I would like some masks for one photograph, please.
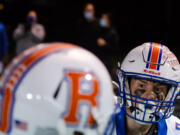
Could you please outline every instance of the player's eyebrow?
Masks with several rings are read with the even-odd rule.
[[[145,83],[149,82],[153,82],[153,83],[158,85],[161,86],[166,86],[166,84],[159,82],[152,81],[143,79],[135,78],[141,82]]]
[[[137,80],[143,83],[147,83],[148,81],[148,80],[136,78]]]

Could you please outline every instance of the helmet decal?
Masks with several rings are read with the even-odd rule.
[[[151,43],[150,45],[147,61],[146,68],[157,70],[159,70],[161,61],[162,53],[162,45],[157,43]]]
[[[97,107],[98,107],[98,103],[99,104],[97,99],[99,95],[99,82],[96,76],[91,73],[80,72],[70,71],[66,71],[66,76],[70,84],[69,83],[71,93],[68,94],[70,94],[67,102],[68,104],[66,108],[67,108],[63,114],[64,121],[69,125],[77,126],[76,125],[80,122],[78,122],[81,117],[78,117],[78,111],[80,107],[85,104],[86,105],[90,107],[88,108]],[[87,123],[84,125],[91,126],[95,123],[93,122],[95,122],[91,113],[90,113],[88,114],[87,115]],[[84,85],[85,81],[87,81],[88,85],[92,85],[85,90],[83,90],[82,85]]]
[[[19,60],[19,62],[14,62],[13,64],[15,65],[10,65],[11,71],[12,72],[5,71],[7,75],[6,75],[5,79],[4,77],[5,82],[1,88],[0,90],[1,94],[2,102],[1,104],[2,108],[0,116],[0,131],[5,132],[9,132],[11,131],[12,123],[12,116],[15,99],[15,94],[19,84],[23,78],[31,68],[37,64],[38,62],[44,58],[49,55],[63,50],[64,49],[69,48],[76,47],[76,46],[69,44],[64,44],[59,45],[58,43],[54,43],[54,44],[47,46],[38,46],[34,48],[36,49],[30,49],[29,53],[28,50],[24,52],[25,53],[17,57]],[[33,51],[33,50],[39,50],[34,52]]]
[[[174,67],[179,66],[179,62],[174,54],[171,52],[170,51],[166,46],[163,52],[165,56],[166,54],[168,58],[167,62],[171,67],[176,68]],[[163,56],[163,58],[164,58],[164,57]]]

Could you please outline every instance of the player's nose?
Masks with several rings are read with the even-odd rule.
[[[148,88],[147,86],[145,93],[144,94],[144,98],[155,100],[157,99],[156,93],[155,95],[153,88],[154,90],[153,86],[149,86]]]

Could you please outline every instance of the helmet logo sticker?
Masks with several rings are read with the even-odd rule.
[[[144,69],[144,72],[147,73],[155,75],[160,75],[160,72],[151,71],[151,70]]]
[[[98,103],[97,98],[99,94],[99,83],[95,75],[89,73],[79,72],[68,71],[67,74],[66,72],[68,78],[70,81],[70,97],[68,98],[69,102],[68,106],[64,114],[64,119],[66,122],[66,123],[75,125],[79,123],[79,119],[77,114],[81,112],[78,112],[79,108],[83,104],[90,106],[89,108],[98,106]],[[82,90],[81,86],[84,80],[88,80],[91,84],[93,86],[89,88],[91,89],[85,92]],[[92,114],[90,113],[88,114],[87,115],[87,125],[92,125],[94,124],[94,120]]]
[[[173,71],[175,69],[176,70],[175,66],[179,65],[179,63],[175,55],[166,47],[163,51],[163,54],[167,56],[168,58],[167,62],[170,66],[174,68]],[[163,58],[164,58],[164,57],[163,56]]]

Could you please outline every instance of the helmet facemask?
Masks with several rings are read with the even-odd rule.
[[[149,76],[144,74],[125,72],[119,69],[117,73],[117,75],[119,82],[119,95],[122,99],[124,101],[120,104],[123,110],[127,116],[135,120],[139,123],[144,124],[148,124],[155,123],[162,119],[165,119],[170,117],[174,110],[174,103],[177,96],[177,83],[163,78],[153,76]],[[157,82],[168,84],[168,86],[171,86],[167,92],[166,97],[165,96],[162,100],[161,98],[157,100],[146,98],[134,95],[131,93],[129,85],[130,85],[130,81],[129,78],[130,78],[132,77],[149,80],[152,81],[159,81]]]

